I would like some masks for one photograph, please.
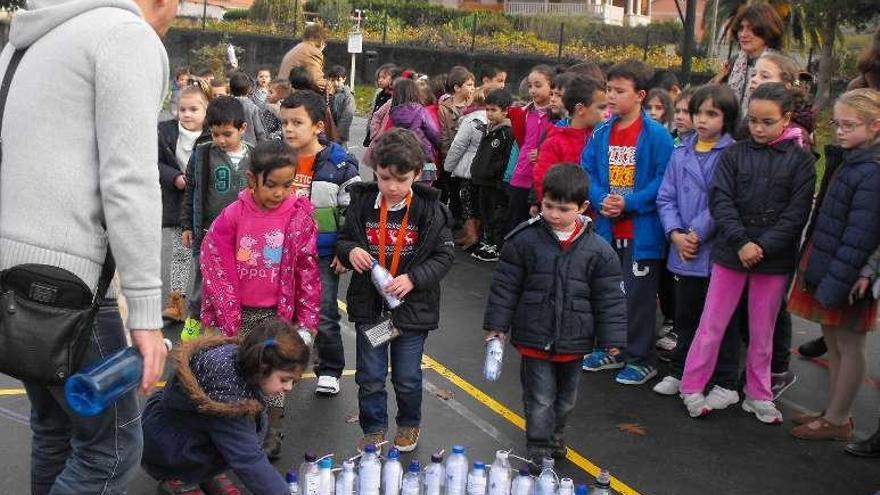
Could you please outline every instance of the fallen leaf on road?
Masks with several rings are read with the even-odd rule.
[[[632,434],[633,435],[645,436],[647,432],[646,428],[640,424],[634,423],[625,423],[623,424],[618,424],[617,429],[619,432]]]
[[[359,423],[359,418],[358,414],[354,414],[349,416],[345,419],[346,423],[351,424]]]
[[[450,390],[441,388],[437,388],[433,393],[437,397],[443,400],[448,400],[454,398],[454,393]]]

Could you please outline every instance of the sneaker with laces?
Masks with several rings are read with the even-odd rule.
[[[241,492],[239,488],[235,486],[225,473],[221,473],[208,481],[200,484],[200,486],[206,495],[241,495]]]
[[[782,415],[773,402],[768,400],[758,400],[746,398],[742,404],[742,408],[745,412],[750,413],[755,415],[760,422],[767,424],[780,424],[784,421]]]
[[[712,409],[707,405],[705,396],[701,393],[695,393],[693,394],[682,394],[681,397],[690,417],[695,418],[704,417],[710,413]]]
[[[669,375],[665,377],[653,387],[653,391],[659,394],[664,395],[671,396],[679,394],[680,379],[674,377],[674,376]]]
[[[773,400],[776,400],[797,381],[797,376],[791,370],[783,372],[771,374],[771,390],[773,394]]]
[[[677,346],[678,336],[674,331],[670,331],[664,336],[656,341],[656,347],[663,351],[670,352],[674,350]]]
[[[628,364],[617,374],[615,380],[619,383],[627,385],[640,385],[645,383],[657,375],[657,368],[653,366],[644,366]]]
[[[394,447],[398,449],[401,452],[410,452],[416,449],[420,434],[420,427],[399,427],[394,439]]]
[[[384,430],[372,433],[365,434],[361,439],[358,444],[358,452],[363,453],[367,445],[372,444],[377,446],[377,453],[381,451],[381,447],[378,447],[381,443],[385,442],[385,436],[386,434]]]
[[[185,343],[200,337],[202,332],[202,327],[200,321],[196,319],[192,318],[187,318],[185,321],[184,326],[181,332],[180,339],[181,337],[181,342]]]
[[[739,395],[736,391],[727,389],[717,385],[715,385],[706,397],[706,404],[714,410],[722,410],[739,402]]]
[[[189,484],[179,480],[165,480],[160,482],[157,490],[159,495],[206,495],[197,484]]]
[[[472,257],[478,260],[486,262],[497,262],[499,259],[499,254],[496,247],[497,246],[485,244],[471,254]]]
[[[340,381],[337,377],[329,375],[323,375],[318,377],[315,392],[317,395],[330,396],[334,396],[338,394],[340,390]]]
[[[598,349],[585,356],[583,360],[582,367],[583,370],[592,372],[611,369],[619,369],[624,367],[625,363],[622,355],[613,356],[606,350],[602,349]]]

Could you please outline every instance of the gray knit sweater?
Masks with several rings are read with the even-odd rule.
[[[162,209],[157,166],[157,117],[169,78],[167,53],[155,32],[143,19],[139,8],[132,0],[30,0],[27,11],[18,12],[11,23],[10,42],[0,54],[0,74],[4,73],[14,49],[29,47],[13,79],[3,121],[2,166],[0,170],[0,269],[23,263],[46,263],[66,268],[95,288],[109,239],[129,308],[127,326],[131,329],[162,328],[160,262]]]

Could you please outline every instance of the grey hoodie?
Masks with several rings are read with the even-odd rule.
[[[157,166],[157,117],[169,80],[167,53],[156,33],[142,18],[140,9],[132,0],[30,0],[27,10],[16,13],[11,25],[9,42],[0,55],[0,74],[4,74],[14,49],[29,47],[12,81],[3,122],[2,165],[0,172],[0,269],[23,263],[45,263],[68,269],[95,289],[109,239],[129,308],[128,329],[162,328],[160,291],[161,203]]]

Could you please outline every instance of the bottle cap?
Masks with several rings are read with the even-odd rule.
[[[436,453],[431,456],[431,462],[434,463],[439,463],[443,462],[443,456],[437,453]]]
[[[413,473],[417,473],[420,472],[420,465],[419,461],[415,460],[411,461],[408,467],[408,471]]]
[[[484,470],[485,468],[485,464],[482,462],[481,462],[478,461],[473,463],[473,468],[477,470]]]
[[[588,493],[588,488],[586,485],[580,484],[575,487],[575,495],[587,495]]]
[[[320,469],[332,469],[333,467],[333,458],[331,457],[324,457],[318,464]]]
[[[465,453],[465,447],[464,447],[460,445],[453,445],[452,450],[453,453],[457,454],[461,454]]]
[[[371,453],[369,454],[375,453],[377,449],[376,448],[375,444],[367,444],[364,449],[365,454],[366,453]]]
[[[509,451],[499,450],[497,451],[496,452],[496,459],[508,460],[509,456]]]
[[[597,485],[605,487],[610,486],[610,475],[608,471],[604,469],[601,469],[599,474],[596,479]]]
[[[392,448],[388,453],[388,459],[399,459],[400,457],[400,451],[396,448]]]
[[[290,470],[286,475],[286,482],[289,483],[295,483],[298,481],[297,478],[297,474],[295,470]]]
[[[524,467],[519,469],[519,475],[522,476],[530,476],[530,472],[528,468]]]
[[[548,456],[549,457],[544,457],[542,460],[542,468],[553,468],[555,464],[555,462],[553,458]]]
[[[353,470],[355,466],[355,464],[353,460],[345,460],[342,465],[343,469],[346,470]]]
[[[314,453],[310,452],[306,452],[304,456],[305,462],[315,462],[317,461],[317,457]]]

